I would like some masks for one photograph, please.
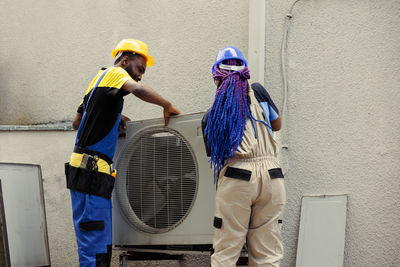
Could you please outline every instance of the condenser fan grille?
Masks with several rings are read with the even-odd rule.
[[[189,212],[195,198],[197,186],[197,179],[198,175],[194,155],[183,137],[177,132],[171,129],[163,127],[158,127],[142,131],[136,135],[128,145],[123,157],[121,161],[127,165],[123,168],[125,179],[124,184],[127,198],[126,209],[131,209],[134,214],[133,224],[142,230],[148,232],[165,232],[170,230],[177,226]]]

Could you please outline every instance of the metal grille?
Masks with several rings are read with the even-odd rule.
[[[129,209],[133,212],[136,218],[130,219],[136,227],[143,231],[153,233],[166,232],[176,227],[186,216],[189,212],[194,201],[197,190],[198,173],[194,155],[185,139],[177,132],[171,129],[163,127],[154,127],[137,133],[128,145],[121,160],[122,169],[125,182],[121,180],[125,187],[125,193],[127,197],[127,202],[124,206]]]

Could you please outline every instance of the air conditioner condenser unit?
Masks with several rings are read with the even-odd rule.
[[[201,120],[204,113],[195,113],[170,118],[169,126],[165,127],[163,119],[154,119],[132,122],[128,123],[125,137],[119,137],[117,148],[114,160],[117,171],[117,176],[113,196],[113,244],[116,249],[145,248],[159,248],[165,246],[178,246],[211,245],[213,234],[213,222],[215,199],[215,188],[212,170],[207,158],[203,141],[201,126]]]

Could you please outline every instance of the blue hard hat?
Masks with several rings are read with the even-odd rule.
[[[212,74],[214,74],[214,68],[215,66],[220,64],[222,61],[230,59],[238,59],[245,63],[246,68],[247,66],[247,62],[244,57],[242,52],[237,48],[233,46],[228,46],[220,50],[216,56],[215,61],[212,68]]]

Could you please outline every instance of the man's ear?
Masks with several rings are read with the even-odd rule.
[[[125,67],[129,65],[129,57],[128,56],[124,56],[121,60],[121,63],[122,67]]]

